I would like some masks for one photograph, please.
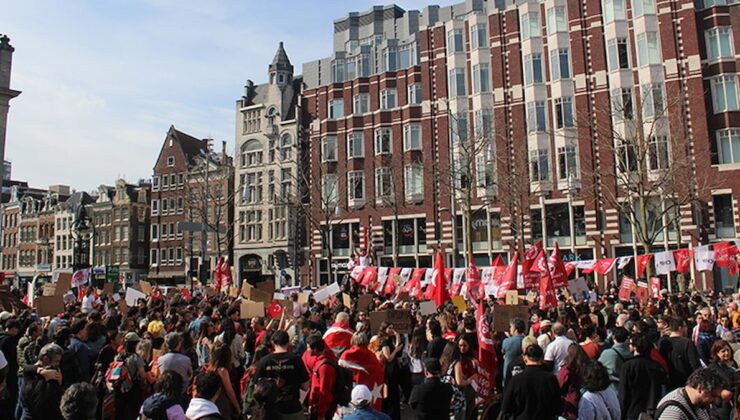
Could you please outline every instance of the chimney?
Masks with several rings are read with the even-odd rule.
[[[10,85],[11,68],[14,49],[10,44],[10,41],[7,35],[0,35],[0,89],[9,89]]]

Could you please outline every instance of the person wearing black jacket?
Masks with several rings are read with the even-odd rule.
[[[562,400],[560,396],[560,389],[558,381],[552,371],[543,365],[544,351],[538,344],[528,346],[523,356],[526,366],[523,372],[512,377],[505,387],[501,411],[501,418],[509,420],[524,420],[528,419],[549,420],[556,420],[562,410]]]
[[[60,405],[63,392],[61,374],[58,369],[64,350],[61,346],[52,343],[44,346],[40,351],[38,361],[34,364],[25,366],[23,372],[24,378],[23,401],[23,418],[27,420],[40,419],[57,419],[62,418]]]
[[[417,420],[447,420],[450,416],[450,406],[453,393],[450,384],[442,383],[440,379],[441,367],[438,359],[429,358],[425,360],[424,374],[426,378],[424,382],[418,385],[413,389],[409,400],[409,404],[414,411]]]
[[[439,359],[441,356],[447,341],[442,336],[441,324],[435,319],[429,319],[427,322],[427,338],[429,342],[426,352],[426,357]]]
[[[700,367],[699,355],[693,342],[686,337],[687,331],[687,326],[685,320],[677,318],[671,318],[668,325],[669,332],[669,336],[661,339],[658,345],[660,353],[668,365],[670,373],[668,391],[684,386],[691,373]]]
[[[622,419],[629,420],[636,420],[642,413],[653,414],[662,396],[662,390],[667,381],[667,376],[661,365],[649,357],[654,345],[646,335],[638,334],[632,336],[629,342],[630,350],[636,355],[624,363],[621,369],[618,394],[622,413]]]

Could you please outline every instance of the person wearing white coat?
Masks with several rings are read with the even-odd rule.
[[[621,411],[619,401],[616,393],[610,386],[611,381],[606,367],[598,361],[592,361],[585,370],[583,377],[583,388],[587,391],[581,397],[578,409],[578,420],[621,420]]]

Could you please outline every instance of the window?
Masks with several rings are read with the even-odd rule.
[[[735,236],[733,202],[731,194],[726,194],[722,195],[717,195],[713,197],[713,201],[715,224],[715,229],[717,237],[728,238],[735,238]]]
[[[546,131],[546,124],[545,101],[536,101],[527,103],[527,122],[528,132],[542,132]]]
[[[408,104],[421,104],[423,99],[422,91],[422,87],[421,83],[413,83],[408,86]]]
[[[157,241],[159,238],[158,231],[159,233],[159,225],[155,224],[153,224],[149,227],[151,227],[151,240],[153,241]]]
[[[551,76],[552,80],[565,79],[570,79],[569,58],[569,49],[565,48],[561,49],[550,51],[551,70]]]
[[[465,96],[467,92],[466,87],[465,72],[465,68],[456,68],[449,71],[449,82],[450,90],[449,94],[453,96]]]
[[[158,215],[159,213],[159,200],[155,199],[153,199],[151,203],[151,214],[154,215]]]
[[[557,129],[572,127],[574,126],[573,117],[572,97],[564,97],[562,98],[557,98],[554,100],[555,106],[555,121]]]
[[[542,149],[530,151],[530,179],[532,182],[545,181],[549,179],[549,166],[548,151]]]
[[[389,88],[381,90],[381,109],[388,109],[395,108],[397,103],[396,99],[397,97],[396,88]]]
[[[572,146],[558,147],[558,165],[559,179],[579,178],[577,163],[576,147]]]
[[[386,167],[382,167],[375,170],[375,194],[377,199],[389,198],[392,195],[393,189],[392,172],[391,168]]]
[[[658,40],[658,36],[657,32],[645,32],[637,35],[638,65],[640,66],[656,64],[660,64],[661,60],[659,51]]]
[[[415,199],[422,195],[423,191],[423,173],[422,175],[423,168],[419,165],[406,165],[404,168],[405,195],[407,199]]]
[[[418,51],[415,43],[412,43],[399,47],[398,54],[398,68],[403,69],[407,68],[414,65],[418,65]]]
[[[159,189],[159,180],[160,180],[159,176],[154,176],[152,179],[152,191],[158,191]]]
[[[670,163],[670,156],[668,138],[667,136],[651,136],[649,140],[648,148],[649,166],[650,170],[656,170],[667,169]]]
[[[395,47],[389,47],[384,50],[385,71],[396,71],[397,67],[397,56]]]
[[[480,139],[490,139],[493,135],[494,126],[493,125],[493,120],[492,109],[488,108],[483,109],[475,111],[474,116],[475,128],[476,132],[475,133],[476,137]]]
[[[471,48],[474,49],[486,47],[488,46],[487,26],[484,24],[478,24],[471,27]]]
[[[343,59],[337,59],[332,62],[332,80],[334,83],[341,82],[345,81],[344,72],[345,68],[345,64]]]
[[[336,174],[325,174],[322,178],[322,192],[324,204],[336,204],[338,201],[338,178]]]
[[[168,213],[169,207],[169,200],[165,199],[162,199],[161,203],[162,205],[162,214],[165,215]],[[116,217],[116,220],[118,220],[118,217]],[[118,216],[117,213],[116,216]]]
[[[493,144],[489,144],[476,158],[476,185],[483,188],[493,186],[495,183],[495,154]]]
[[[659,117],[664,110],[663,95],[663,88],[662,83],[655,83],[655,84],[642,85],[643,97],[643,115],[646,117]]]
[[[369,112],[369,94],[365,93],[361,93],[354,96],[353,101],[353,114],[363,114]]]
[[[257,203],[261,202],[263,189],[262,182],[262,174],[263,173],[259,172],[246,173],[246,181],[244,186],[243,197],[243,202],[248,203]]]
[[[625,11],[624,0],[603,0],[603,11],[605,24],[617,20],[625,20]]]
[[[365,197],[364,192],[365,179],[363,171],[350,171],[347,173],[348,187],[348,200],[364,200]]]
[[[720,76],[711,79],[712,92],[714,112],[716,113],[728,111],[734,111],[740,109],[738,104],[737,81],[735,74],[730,76]]]
[[[553,34],[557,32],[565,32],[569,29],[567,27],[566,16],[566,12],[565,7],[559,7],[554,7],[547,10],[547,30],[548,34]]]
[[[707,58],[711,59],[724,58],[730,58],[734,57],[734,51],[732,37],[732,29],[729,27],[717,27],[705,31],[705,35],[707,47]]]
[[[521,23],[522,39],[524,40],[541,36],[539,14],[538,12],[532,12],[521,15]]]
[[[375,155],[391,153],[391,147],[392,139],[391,128],[380,128],[375,131]]]
[[[176,233],[175,224],[176,223],[173,222],[169,223],[169,233],[170,239],[174,239]]]
[[[633,0],[632,5],[633,3],[633,12],[634,16],[639,16],[649,14],[656,14],[655,5],[655,0]]]
[[[177,264],[181,264],[182,262],[182,248],[177,247],[175,251],[175,259]]]
[[[246,212],[246,241],[262,241],[262,210],[251,210]]]
[[[625,69],[629,69],[629,59],[627,38],[616,38],[608,40],[608,58],[609,70]]]
[[[322,162],[336,162],[338,153],[337,146],[337,138],[334,136],[330,136],[322,139],[322,148],[321,150]]]
[[[281,136],[280,149],[280,156],[282,161],[287,161],[291,159],[292,155],[292,138],[290,134],[285,133]]]
[[[170,167],[174,167],[175,163],[175,158],[174,156],[171,156],[167,157],[167,166]]]
[[[363,145],[363,132],[351,132],[347,137],[347,158],[360,158],[364,156]]]
[[[339,98],[340,99],[334,99],[330,100],[329,105],[329,119],[335,119],[343,117],[344,107],[343,99]]]
[[[619,172],[626,173],[637,170],[637,159],[634,146],[631,140],[623,140],[615,139],[617,150],[617,163]]]
[[[250,140],[242,146],[241,161],[242,167],[248,167],[257,166],[262,164],[263,153],[263,149],[261,143],[257,140]]]
[[[404,151],[413,150],[421,150],[421,124],[409,124],[404,127]]]
[[[167,175],[163,175],[162,178],[162,189],[164,190],[168,190],[169,184],[169,178]]]
[[[463,29],[454,29],[448,32],[448,53],[452,53],[463,52],[464,50]]]
[[[167,240],[168,232],[168,224],[166,223],[162,223],[160,233],[161,231],[161,239],[163,240]],[[119,232],[115,231],[115,239],[117,242],[118,238]]]
[[[620,88],[612,90],[613,115],[616,120],[631,120],[633,117],[634,107],[633,103],[632,88]]]
[[[542,53],[533,53],[524,56],[524,73],[525,85],[530,85],[534,83],[543,83],[542,58]]]
[[[473,66],[473,92],[476,93],[486,92],[490,92],[490,82],[489,63],[481,63]]]
[[[159,256],[157,249],[151,249],[150,252],[150,261],[151,265],[155,266],[158,265],[158,254]]]
[[[719,163],[721,164],[740,163],[740,130],[736,129],[726,129],[717,131]]]

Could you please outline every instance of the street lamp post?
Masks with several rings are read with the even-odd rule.
[[[92,255],[92,242],[94,235],[94,228],[92,220],[86,212],[84,204],[79,203],[75,211],[75,217],[71,231],[73,237],[75,241],[73,263],[73,272],[90,267],[90,262]]]

